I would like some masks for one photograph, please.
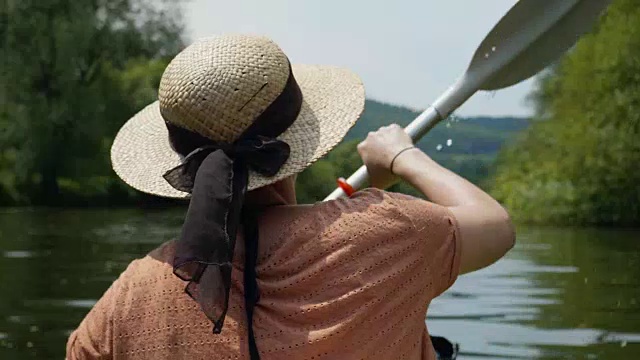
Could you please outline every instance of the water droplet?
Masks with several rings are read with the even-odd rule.
[[[448,139],[446,143],[448,147],[452,146],[452,139]]]
[[[437,151],[441,151],[443,149],[443,145],[442,144],[438,144],[436,147],[436,148]]]

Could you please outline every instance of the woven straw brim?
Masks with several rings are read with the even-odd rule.
[[[340,142],[359,117],[364,109],[365,95],[363,84],[357,75],[346,69],[322,66],[304,65],[293,65],[293,72],[303,94],[303,103],[298,119],[278,138],[290,144],[291,152],[289,159],[274,177],[265,177],[250,171],[249,190],[265,186],[300,172],[327,153]],[[181,158],[172,148],[169,143],[166,125],[160,113],[159,103],[155,102],[144,109],[122,126],[115,139],[111,151],[112,168],[122,180],[137,190],[154,195],[171,198],[187,198],[188,194],[174,189],[163,179],[163,173],[181,164]]]

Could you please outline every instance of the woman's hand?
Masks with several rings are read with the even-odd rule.
[[[390,166],[393,159],[399,152],[414,145],[408,134],[397,124],[387,125],[376,131],[369,133],[366,139],[356,147],[368,171],[371,186],[384,189],[392,185],[399,180],[391,171]],[[401,153],[400,157],[405,155]]]

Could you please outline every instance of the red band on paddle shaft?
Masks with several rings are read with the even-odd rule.
[[[348,184],[344,178],[341,178],[337,179],[337,181],[338,186],[348,195],[346,196],[351,196],[355,191],[355,189],[349,184]]]

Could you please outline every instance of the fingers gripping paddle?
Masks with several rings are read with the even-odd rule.
[[[478,90],[496,90],[508,87],[531,77],[546,67],[576,43],[579,38],[591,29],[593,25],[612,0],[520,0],[508,11],[489,33],[478,47],[465,73],[432,105],[407,126],[405,130],[415,142],[421,138],[438,123],[447,117]],[[362,166],[324,200],[331,200],[346,195],[345,190],[352,192],[362,187],[368,178],[366,167]]]

